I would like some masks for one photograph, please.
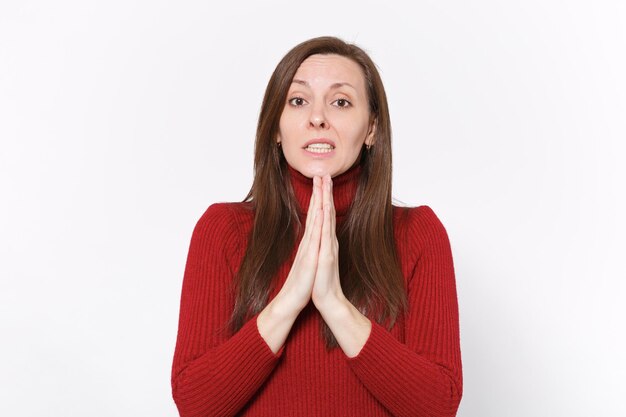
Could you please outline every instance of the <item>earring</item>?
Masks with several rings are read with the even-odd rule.
[[[368,143],[366,146],[367,151],[369,151],[371,147],[370,143],[369,145]]]
[[[281,147],[281,143],[279,140],[277,143],[277,147],[280,148]]]

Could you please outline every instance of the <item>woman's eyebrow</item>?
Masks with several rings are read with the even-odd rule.
[[[355,90],[357,89],[354,86],[347,82],[338,82],[331,85],[330,88],[333,89],[339,88],[343,86],[348,86]],[[310,86],[308,82],[303,80],[295,79],[293,79],[292,83],[295,83],[303,85],[310,88]]]

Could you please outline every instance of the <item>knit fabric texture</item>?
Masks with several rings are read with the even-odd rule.
[[[254,315],[233,335],[227,325],[234,306],[233,279],[242,261],[254,218],[250,203],[215,203],[206,210],[194,227],[183,279],[178,332],[171,378],[173,396],[181,417],[238,416],[289,417],[312,416],[359,416],[455,416],[462,394],[462,374],[457,297],[451,248],[446,230],[429,206],[393,208],[395,242],[408,296],[409,307],[390,330],[372,320],[371,334],[357,356],[349,359],[340,348],[327,349],[320,331],[321,315],[311,303],[300,313],[283,347],[274,355],[259,333]],[[361,169],[358,165],[333,179],[333,196],[337,214],[337,228],[342,223],[355,196]],[[312,181],[289,166],[290,181],[299,204],[301,220],[304,225],[312,191]],[[288,275],[297,250],[297,243],[292,255],[277,272],[272,298],[278,291]]]

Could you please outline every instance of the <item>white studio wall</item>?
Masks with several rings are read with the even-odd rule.
[[[370,0],[301,4],[283,1],[213,3],[196,1],[25,1],[0,3],[0,304],[1,416],[177,416],[169,385],[184,264],[193,225],[213,201],[241,201],[251,186],[254,133],[263,92],[274,66],[292,46],[314,36],[335,35],[365,48],[380,68],[390,103],[394,134],[394,197],[409,205],[430,205],[446,226],[453,247],[460,308],[465,390],[458,417],[623,416],[626,336],[624,331],[626,276],[625,166],[626,110],[626,5],[619,0],[499,2],[495,1],[383,2]]]

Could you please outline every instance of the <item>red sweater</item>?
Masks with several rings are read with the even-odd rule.
[[[394,232],[400,263],[408,292],[409,310],[401,316],[390,331],[373,321],[370,336],[357,356],[349,359],[339,347],[327,352],[320,330],[320,315],[311,303],[300,313],[283,347],[275,355],[259,334],[255,315],[235,334],[229,333],[226,326],[233,309],[232,280],[241,263],[254,216],[248,203],[217,203],[210,206],[198,221],[192,235],[182,288],[178,334],[172,369],[173,398],[182,417],[219,416],[324,416],[455,416],[462,394],[462,380],[458,312],[453,262],[449,240],[443,225],[429,207],[403,208],[394,206]],[[360,170],[358,166],[332,179],[338,226],[343,221],[355,194]],[[301,211],[301,219],[304,224],[312,190],[312,180],[289,167],[292,183]],[[298,245],[278,273],[272,298],[281,287],[291,267]]]

